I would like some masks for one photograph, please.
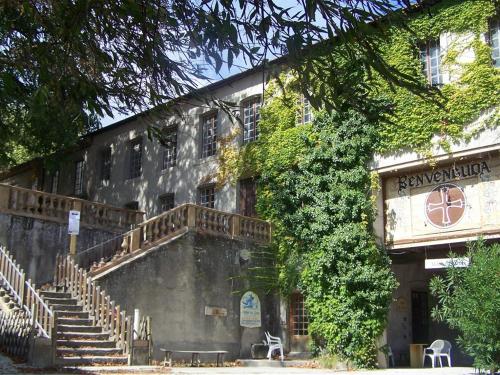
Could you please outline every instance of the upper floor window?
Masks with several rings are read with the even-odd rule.
[[[312,119],[312,115],[311,106],[309,101],[304,95],[300,95],[298,105],[299,106],[297,116],[297,124],[300,125],[311,123]]]
[[[138,138],[131,141],[130,146],[130,161],[129,178],[135,178],[141,176],[142,170],[142,138]]]
[[[75,195],[79,196],[83,194],[83,187],[84,167],[84,161],[82,160],[78,160],[80,161],[75,162],[75,168],[74,189],[74,195]]]
[[[175,207],[174,200],[174,193],[168,193],[159,197],[160,212],[164,212],[172,209]]]
[[[431,85],[438,85],[442,84],[441,66],[440,47],[439,40],[432,40],[425,43],[420,46],[420,57],[422,65],[422,71]]]
[[[259,97],[253,99],[245,101],[243,104],[243,143],[251,142],[257,139],[259,134],[258,129],[258,125],[260,118],[260,112],[259,114],[261,103]]]
[[[162,169],[166,169],[172,167],[176,165],[177,155],[177,128],[169,128],[164,134],[163,164]]]
[[[203,117],[202,130],[202,158],[212,156],[216,154],[217,146],[217,113],[213,113],[213,114]]]
[[[58,190],[59,176],[59,170],[55,170],[57,171],[53,172],[51,182],[51,193],[53,194],[57,194]]]
[[[492,54],[493,64],[496,67],[500,67],[500,18],[491,21],[489,26],[489,42],[491,46],[492,50]]]
[[[204,207],[210,208],[214,208],[215,206],[215,185],[206,185],[199,188],[199,200],[199,204]]]
[[[108,181],[110,180],[111,170],[111,147],[106,147],[101,153],[101,181]]]

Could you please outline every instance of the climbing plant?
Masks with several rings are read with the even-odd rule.
[[[221,182],[235,182],[242,177],[259,176],[257,209],[260,215],[274,223],[274,246],[280,287],[284,295],[297,288],[303,292],[311,320],[310,329],[316,344],[359,367],[375,366],[376,338],[384,329],[392,291],[396,285],[387,254],[376,245],[372,230],[373,202],[369,189],[377,179],[370,175],[368,164],[374,154],[407,149],[429,153],[437,136],[440,145],[446,148],[451,142],[472,136],[486,127],[498,125],[499,70],[493,67],[490,48],[483,38],[488,26],[488,21],[497,11],[493,0],[462,1],[443,0],[425,13],[416,14],[406,28],[393,28],[390,38],[379,39],[379,47],[387,62],[402,72],[420,79],[423,90],[419,92],[392,85],[371,69],[352,59],[344,59],[342,47],[326,50],[319,47],[314,56],[304,61],[309,67],[303,71],[298,67],[277,77],[267,87],[261,112],[260,139],[239,149],[234,142],[225,142],[220,163],[225,166],[218,177]],[[427,87],[419,58],[419,43],[445,35],[448,43],[442,62],[453,80],[438,88]],[[313,124],[297,125],[297,114],[300,110],[300,95],[306,95],[317,108]],[[474,55],[473,59],[460,59],[468,53]],[[310,79],[306,81],[303,76],[307,70]],[[473,128],[469,124],[480,118]],[[323,79],[314,79],[321,74]]]

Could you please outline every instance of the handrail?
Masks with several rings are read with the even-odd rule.
[[[71,210],[76,210],[81,212],[81,224],[84,226],[106,228],[129,228],[141,222],[144,218],[145,212],[117,207],[97,202],[34,190],[19,187],[0,183],[0,212],[4,212],[11,213],[22,216],[35,218],[62,223],[67,223],[68,219],[68,212]]]
[[[100,288],[88,275],[86,271],[79,267],[70,256],[65,257],[58,255],[56,261],[55,285],[63,286],[67,288],[68,292],[83,306],[85,311],[88,311],[94,323],[100,325],[104,330],[110,334],[110,338],[114,340],[119,348],[123,350],[125,354],[130,354],[133,335],[133,316],[126,316],[126,310],[121,310],[120,306],[115,304],[107,293]]]
[[[76,255],[77,263],[85,268],[93,264],[92,272],[93,276],[109,268],[110,264],[105,263],[112,258],[117,260],[113,263],[124,262],[139,251],[148,249],[168,239],[181,234],[189,230],[220,236],[224,236],[233,239],[248,240],[259,242],[270,243],[272,234],[270,223],[264,220],[221,211],[189,203],[185,203],[139,224],[136,228],[124,233],[120,236],[88,249]],[[111,246],[104,246],[108,242]],[[121,237],[121,241],[116,240]]]
[[[4,247],[0,246],[0,275],[5,285],[14,296],[17,302],[27,313],[30,318],[34,318],[34,322],[39,331],[39,335],[43,337],[50,338],[51,332],[54,325],[54,315],[51,309],[35,289],[30,279],[26,280],[26,274],[17,264],[11,255]]]

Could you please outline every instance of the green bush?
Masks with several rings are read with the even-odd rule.
[[[458,343],[465,353],[473,357],[476,368],[490,369],[492,374],[500,367],[500,244],[487,245],[481,240],[469,245],[468,255],[471,263],[468,268],[450,267],[443,277],[436,276],[431,281],[430,287],[432,294],[438,298],[438,303],[432,312],[433,319],[447,322],[450,327],[459,330]],[[449,257],[456,257],[452,253]]]

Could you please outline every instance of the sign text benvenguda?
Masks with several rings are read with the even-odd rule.
[[[485,173],[492,173],[486,161],[482,161],[480,162],[475,162],[458,166],[452,166],[438,170],[428,171],[417,174],[398,176],[398,191],[400,192],[410,187],[417,187],[429,184],[438,184],[450,181],[481,175]]]

